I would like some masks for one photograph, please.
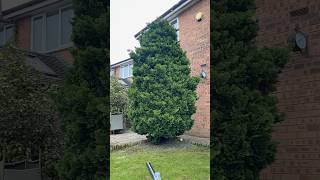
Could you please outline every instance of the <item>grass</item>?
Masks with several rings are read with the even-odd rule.
[[[146,162],[151,162],[154,170],[160,172],[162,180],[208,180],[210,176],[210,165],[209,148],[183,143],[175,142],[174,144],[158,145],[158,146],[147,144],[136,145],[132,147],[128,147],[122,150],[112,151],[111,154],[111,180],[152,180],[152,179],[146,167]]]

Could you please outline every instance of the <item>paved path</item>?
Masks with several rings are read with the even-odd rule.
[[[182,140],[184,140],[193,144],[198,144],[206,146],[209,146],[210,144],[210,138],[203,138],[187,135],[182,135],[178,137],[182,138]]]
[[[146,136],[142,135],[140,135],[131,131],[127,131],[127,132],[120,134],[114,134],[110,135],[110,140],[111,150],[117,149],[122,147],[127,146],[138,144],[139,144],[146,141],[147,140]],[[209,146],[210,144],[210,138],[203,138],[187,135],[182,135],[178,137],[182,139],[182,141],[189,142],[193,144],[198,144],[206,146]]]
[[[131,131],[127,131],[127,132],[120,134],[116,134],[110,135],[110,141],[111,149],[117,149],[115,148],[120,147],[130,145],[138,144],[143,142],[146,141],[146,136],[142,135],[140,135]]]

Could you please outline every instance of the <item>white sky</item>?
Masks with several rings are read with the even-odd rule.
[[[146,24],[151,22],[161,15],[180,0],[111,0],[110,3],[111,8],[110,9],[110,56],[111,64],[130,58],[129,57],[127,49],[135,50],[133,48],[139,46],[138,40],[135,40],[134,35],[144,28]]]

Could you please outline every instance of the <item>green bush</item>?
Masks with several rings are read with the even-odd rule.
[[[190,76],[189,62],[185,54],[176,40],[176,31],[167,21],[156,21],[148,25],[148,30],[141,34],[139,38],[141,48],[136,48],[135,52],[131,53],[131,57],[134,61],[133,74],[133,84],[129,92],[130,106],[128,115],[132,123],[133,129],[140,134],[146,134],[149,140],[154,143],[158,143],[163,139],[175,137],[182,134],[187,130],[190,130],[193,124],[192,114],[196,111],[195,103],[197,99],[195,91],[199,78]]]

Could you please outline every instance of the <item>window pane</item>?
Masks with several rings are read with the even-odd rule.
[[[127,68],[125,66],[123,69],[123,78],[126,78],[127,76]]]
[[[0,45],[4,45],[5,44],[4,39],[4,33],[2,28],[0,31]]]
[[[57,49],[59,46],[59,15],[57,11],[56,13],[51,15],[47,16],[46,23],[46,50],[48,50]]]
[[[121,76],[122,74],[121,78],[127,78],[129,75],[129,65],[124,65],[126,66],[122,66],[121,69]]]
[[[132,71],[133,66],[132,63],[130,66],[129,64],[129,77],[132,77],[133,75],[133,69]]]
[[[40,51],[42,50],[42,44],[43,30],[42,32],[43,28],[43,19],[42,17],[38,17],[33,20],[33,50]]]
[[[179,34],[179,30],[178,29],[176,33],[177,35],[177,40],[178,42],[180,38]]]
[[[178,22],[176,18],[175,20],[170,23],[176,30],[179,29]]]
[[[125,70],[123,69],[125,69],[123,65],[120,70],[121,76],[121,78],[124,78],[125,71],[124,73]]]
[[[71,23],[73,15],[73,10],[69,8],[70,9],[66,9],[62,10],[61,15],[61,40],[62,44],[67,44],[71,42],[72,27]]]
[[[6,42],[12,39],[10,38],[13,38],[14,32],[14,27],[12,26],[8,26],[10,27],[6,27],[6,40],[5,38]]]

